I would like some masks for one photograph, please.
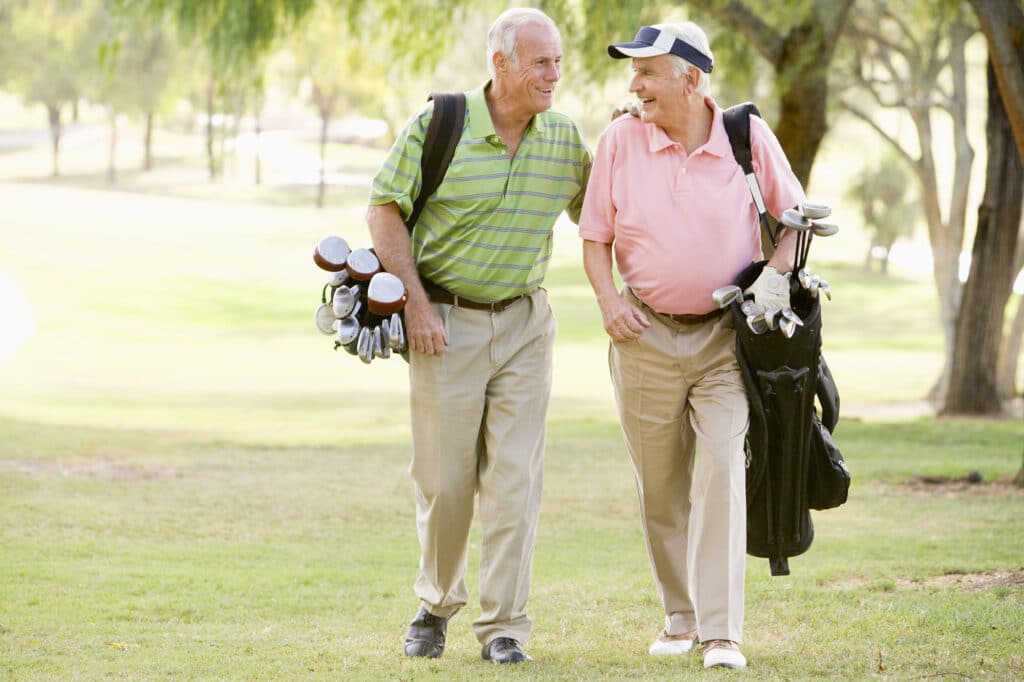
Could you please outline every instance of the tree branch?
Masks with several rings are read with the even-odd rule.
[[[743,36],[748,39],[769,63],[776,64],[782,53],[784,40],[782,36],[764,21],[740,0],[728,0],[723,3],[715,3],[709,8],[717,18],[739,31]]]

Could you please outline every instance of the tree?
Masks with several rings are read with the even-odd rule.
[[[864,225],[871,235],[870,245],[865,258],[865,269],[869,268],[873,259],[880,258],[882,274],[886,274],[890,251],[899,237],[911,235],[919,210],[919,204],[915,196],[907,196],[908,180],[903,162],[894,153],[888,153],[876,164],[864,167],[857,180],[848,192],[848,196],[859,204]],[[879,250],[883,253],[879,256],[875,252]]]
[[[59,152],[63,128],[62,113],[65,108],[74,104],[85,89],[87,81],[95,72],[96,55],[94,50],[95,42],[87,29],[97,9],[96,2],[69,2],[62,0],[41,0],[36,2],[8,6],[11,40],[7,47],[11,56],[11,80],[17,90],[28,100],[42,103],[46,108],[52,143],[52,176],[59,176]]]
[[[754,49],[771,67],[774,74],[777,115],[773,128],[799,180],[807,186],[815,157],[828,128],[826,108],[829,97],[828,69],[853,0],[790,0],[784,3],[761,0],[708,0],[704,2],[680,0],[677,5],[696,10],[723,27],[719,35],[709,29],[715,51],[723,44],[736,45],[735,33],[744,41],[743,50]],[[596,45],[606,45],[611,37],[618,41],[645,23],[656,23],[679,13],[650,3],[601,0],[583,0],[578,12],[574,0],[549,0],[544,3],[568,28],[562,32],[583,37],[571,43],[581,51],[589,72],[603,77],[612,68],[604,50],[592,49]],[[696,16],[697,22],[703,25],[708,21]],[[716,68],[714,78],[722,71]]]
[[[1012,2],[1005,0],[969,0],[977,16],[982,30],[986,37],[997,83],[1019,156],[1024,160],[1024,69],[1021,62],[1020,49],[1024,41],[1024,9],[1019,2]]]
[[[322,4],[313,11],[304,24],[301,31],[291,43],[296,75],[308,87],[309,97],[320,119],[319,153],[320,157],[319,182],[316,205],[323,207],[326,185],[326,148],[332,119],[341,111],[370,111],[380,107],[382,93],[390,89],[380,81],[379,75],[361,67],[369,54],[380,54],[380,49],[374,50],[372,33],[352,34],[347,28],[345,17],[332,7]]]
[[[1024,12],[1019,5],[998,0],[971,0],[971,4],[978,18],[982,31],[985,35],[1003,106],[1006,110],[1019,156],[1024,159],[1024,80],[1024,66],[1021,62],[1020,50],[1024,40]],[[1000,368],[1000,396],[1011,398],[1015,391],[1014,383],[1017,372],[1017,364],[1024,335],[1024,302],[1018,301],[1017,312],[1002,344]],[[1018,273],[1024,263],[1024,235],[1019,235],[1018,252],[1013,271]],[[1024,467],[1017,478],[1024,484]]]
[[[1016,272],[1012,271],[1021,221],[1021,205],[1024,198],[1024,165],[1014,143],[1011,124],[1002,100],[994,63],[991,58],[988,67],[988,99],[986,188],[978,213],[978,222],[969,277],[965,286],[957,323],[950,387],[942,414],[999,414],[1002,408],[996,376],[1005,310]],[[1024,42],[1017,48],[1018,60],[1024,65]]]
[[[845,39],[851,44],[843,65],[849,85],[840,96],[841,107],[869,125],[912,169],[921,187],[921,201],[929,236],[946,350],[944,368],[931,394],[940,404],[947,391],[960,291],[959,261],[965,230],[970,172],[974,153],[967,136],[967,81],[964,51],[967,40],[974,31],[961,5],[934,0],[924,3],[905,0],[899,4],[882,0],[863,0],[851,14]],[[948,141],[934,138],[934,116],[946,114],[953,128],[954,176],[944,218],[935,146],[948,147]],[[897,136],[883,118],[893,112],[908,116],[918,139],[909,143]],[[874,109],[868,109],[867,102],[874,103]]]

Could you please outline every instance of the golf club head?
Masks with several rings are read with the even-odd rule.
[[[786,209],[783,213],[779,222],[784,226],[799,231],[806,231],[812,229],[812,224],[810,220],[806,218],[794,209]]]
[[[383,319],[381,322],[379,327],[381,340],[380,356],[385,359],[389,358],[391,354],[390,325],[388,319]]]
[[[351,287],[343,285],[336,288],[332,300],[332,304],[334,315],[338,318],[342,318],[350,315],[358,301],[359,293],[359,286],[355,285]]]
[[[795,321],[785,316],[779,323],[779,327],[784,337],[788,338],[792,338],[796,331],[797,325]]]
[[[827,237],[836,234],[839,230],[838,225],[831,223],[827,223],[815,221],[812,221],[812,232],[817,236]]]
[[[381,328],[378,326],[373,328],[372,334],[373,336],[373,353],[374,357],[385,358],[384,351],[385,347],[381,332]],[[390,349],[388,349],[388,357],[390,354]]]
[[[781,309],[779,308],[773,307],[766,310],[764,314],[764,319],[767,324],[769,331],[773,331],[778,328],[778,324],[781,314]]]
[[[397,352],[405,350],[406,346],[406,342],[403,322],[398,312],[392,315],[389,324],[389,340],[391,349]]]
[[[763,305],[758,303],[752,299],[744,301],[741,305],[741,310],[745,316],[750,316],[759,314],[764,312],[765,309]]]
[[[823,280],[820,280],[819,287],[820,291],[825,294],[825,295],[830,302],[832,299],[830,287],[827,281]]]
[[[816,298],[817,297],[821,279],[818,275],[812,275],[807,289],[812,298]]]
[[[328,335],[333,335],[335,330],[333,324],[336,318],[331,307],[326,304],[322,304],[316,309],[314,318],[317,329],[323,334]]]
[[[782,317],[786,320],[793,322],[797,326],[803,326],[804,324],[803,320],[790,308],[784,308],[782,311]],[[781,320],[780,325],[781,327]]]
[[[797,275],[800,286],[805,289],[809,288],[810,284],[813,274],[810,270],[806,269],[800,269]]]
[[[343,346],[347,346],[357,339],[360,333],[360,326],[358,321],[353,317],[347,317],[336,321],[337,330],[338,332],[337,337],[338,343]]]
[[[826,218],[831,215],[831,208],[826,205],[817,203],[805,202],[802,207],[802,212],[803,216],[811,220],[816,220]]]
[[[728,285],[717,289],[712,294],[712,298],[716,306],[721,309],[725,308],[735,301],[741,298],[743,293],[740,287],[735,285]]]
[[[357,343],[357,351],[360,358],[364,363],[368,364],[372,361],[374,354],[373,336],[369,327],[363,327],[359,332]]]
[[[764,312],[763,312],[747,316],[746,320],[748,327],[755,335],[759,335],[768,331],[768,324],[764,316]]]

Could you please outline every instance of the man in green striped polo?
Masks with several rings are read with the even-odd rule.
[[[442,655],[448,619],[469,601],[464,578],[475,493],[479,494],[482,535],[479,584],[481,612],[473,624],[485,660],[509,664],[530,660],[522,648],[533,627],[525,612],[541,497],[546,413],[549,400],[555,323],[542,283],[551,259],[554,223],[564,209],[577,222],[592,158],[580,129],[566,116],[549,110],[560,73],[561,39],[550,17],[534,9],[513,9],[501,14],[489,31],[487,56],[491,80],[466,94],[466,121],[444,182],[428,200],[410,236],[405,224],[422,183],[420,167],[424,136],[432,114],[430,104],[413,116],[398,138],[372,184],[367,217],[375,249],[386,270],[402,278],[408,293],[405,316],[409,347],[413,456],[410,470],[415,486],[421,561],[415,590],[421,606],[405,638],[405,655],[431,658]]]

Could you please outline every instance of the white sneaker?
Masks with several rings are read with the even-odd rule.
[[[680,655],[688,653],[693,647],[697,638],[697,634],[695,630],[684,634],[687,636],[680,639],[669,639],[669,636],[663,631],[652,644],[649,649],[649,655]]]
[[[726,640],[712,640],[703,644],[703,662],[704,668],[723,667],[734,669],[746,669],[746,659],[740,651],[736,643]]]

